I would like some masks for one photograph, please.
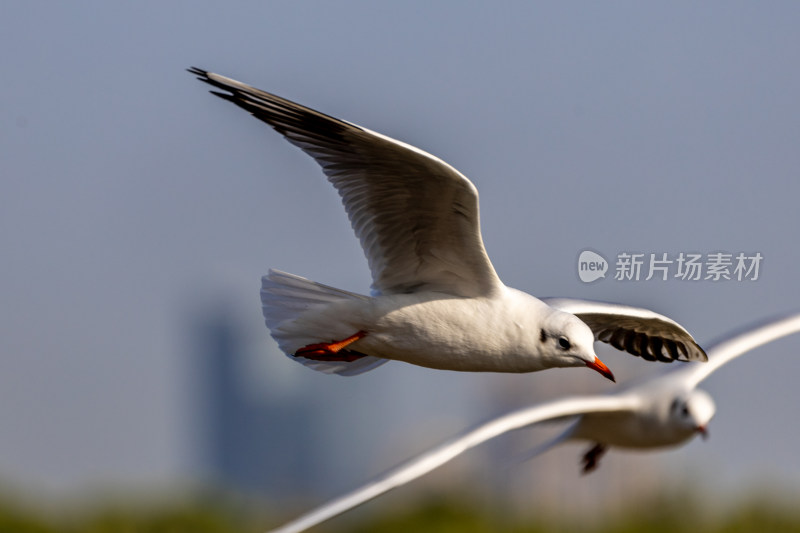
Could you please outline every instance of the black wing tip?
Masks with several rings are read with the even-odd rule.
[[[190,67],[186,69],[186,71],[196,76],[198,80],[209,84],[215,87],[224,89],[225,88],[210,77],[211,72],[195,67]],[[214,91],[210,91],[212,94],[220,94]]]
[[[209,73],[208,71],[193,66],[188,68],[187,67],[186,71],[191,73],[192,74],[203,77],[207,78]]]
[[[234,101],[234,96],[237,92],[235,89],[214,79],[211,78],[211,72],[195,67],[190,67],[186,69],[186,71],[198,77],[197,79],[214,87],[227,92],[220,92],[216,90],[210,90],[209,92],[221,98]]]
[[[708,361],[708,356],[705,351],[700,345],[693,341],[692,346],[694,349],[694,356],[690,356],[688,360],[694,362],[700,362],[704,363]]]
[[[666,363],[670,363],[674,361],[687,362],[708,362],[708,357],[704,350],[690,337],[686,339],[681,339],[655,336],[651,336],[633,329],[618,328],[614,330],[606,330],[597,335],[597,340],[607,343],[619,350],[641,358],[647,361],[656,361]]]

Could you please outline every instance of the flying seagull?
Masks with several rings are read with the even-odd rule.
[[[368,261],[373,280],[371,297],[344,291],[274,269],[262,278],[261,298],[265,321],[278,345],[290,358],[322,372],[344,375],[360,374],[392,359],[435,369],[483,372],[531,372],[553,367],[588,367],[613,380],[613,374],[594,352],[595,339],[649,360],[705,361],[707,356],[683,327],[666,317],[645,309],[580,300],[558,299],[546,302],[503,284],[489,260],[481,239],[477,190],[470,181],[447,163],[420,149],[343,120],[337,119],[223,76],[192,67],[188,71],[217,89],[212,93],[239,106],[266,123],[316,160],[339,194]]]
[[[731,336],[710,347],[708,364],[683,367],[611,394],[604,395],[567,397],[511,412],[467,431],[377,477],[363,486],[325,504],[276,529],[270,533],[298,533],[349,510],[395,488],[408,483],[448,462],[468,450],[490,439],[514,430],[553,420],[578,418],[565,432],[536,449],[532,455],[537,455],[566,440],[572,439],[592,441],[593,445],[583,459],[585,473],[596,467],[600,456],[610,446],[643,449],[676,446],[686,442],[699,433],[705,436],[708,424],[715,413],[715,405],[709,394],[695,387],[715,370],[737,357],[764,344],[800,331],[800,312]]]

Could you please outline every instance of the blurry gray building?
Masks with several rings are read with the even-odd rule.
[[[308,489],[307,484],[314,479],[314,458],[309,449],[314,441],[313,430],[315,415],[311,407],[301,401],[281,402],[267,401],[261,396],[251,394],[245,383],[245,335],[233,315],[222,310],[211,309],[197,319],[192,327],[193,348],[191,358],[195,380],[193,406],[196,411],[196,449],[200,468],[211,485],[242,492],[264,494],[273,498],[304,493]]]

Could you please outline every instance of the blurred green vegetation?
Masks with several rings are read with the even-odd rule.
[[[690,503],[691,498],[686,496],[678,498],[673,496],[666,500],[661,498],[655,501],[636,504],[626,515],[604,523],[595,522],[579,524],[574,521],[555,523],[551,520],[540,522],[532,519],[509,523],[501,517],[492,517],[470,510],[470,507],[446,501],[428,502],[410,512],[386,514],[354,527],[323,530],[331,533],[349,531],[353,533],[398,533],[411,531],[421,533],[552,533],[557,532],[608,533],[768,533],[800,533],[800,506],[792,510],[767,504],[754,500],[738,506],[734,512],[723,513],[716,517],[707,517],[698,504],[703,499],[694,499],[695,504]]]
[[[379,512],[358,512],[353,516],[343,515],[312,530],[317,533],[493,533],[497,532],[526,533],[580,532],[591,533],[673,533],[677,532],[708,533],[800,533],[800,507],[776,506],[763,497],[742,502],[731,511],[712,517],[702,511],[702,498],[685,494],[637,504],[619,517],[605,523],[556,523],[552,521],[516,520],[490,513],[467,498],[424,499],[416,505],[406,502],[401,507]],[[263,532],[282,523],[287,517],[267,516],[253,505],[232,505],[223,498],[203,498],[156,504],[124,504],[118,496],[113,504],[81,505],[79,510],[49,507],[40,509],[30,503],[0,497],[0,533],[250,533]]]

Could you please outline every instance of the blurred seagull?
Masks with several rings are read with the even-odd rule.
[[[348,122],[340,120],[228,78],[193,67],[188,71],[223,92],[211,92],[247,110],[315,159],[339,194],[369,263],[373,280],[371,297],[326,286],[298,276],[272,269],[262,280],[261,296],[265,321],[274,339],[289,357],[322,372],[349,375],[360,374],[392,359],[431,368],[462,371],[531,372],[553,367],[589,367],[613,381],[613,374],[594,352],[593,343],[597,339],[649,360],[705,361],[707,357],[688,332],[676,322],[651,311],[626,306],[567,299],[544,301],[502,284],[485,251],[480,232],[477,188],[464,176],[443,161],[419,149]]]
[[[399,486],[404,485],[446,463],[469,449],[504,433],[543,422],[577,417],[576,421],[562,434],[537,448],[532,455],[537,455],[564,441],[572,439],[587,440],[595,443],[583,458],[584,472],[591,471],[608,446],[642,449],[675,446],[684,443],[700,432],[705,437],[707,426],[715,412],[715,405],[709,394],[695,387],[715,370],[737,357],[764,344],[800,331],[800,312],[729,337],[708,350],[709,362],[704,365],[691,365],[644,381],[626,390],[607,395],[568,397],[512,412],[465,432],[385,473],[362,487],[329,502],[276,529],[270,533],[298,533],[351,509]]]

